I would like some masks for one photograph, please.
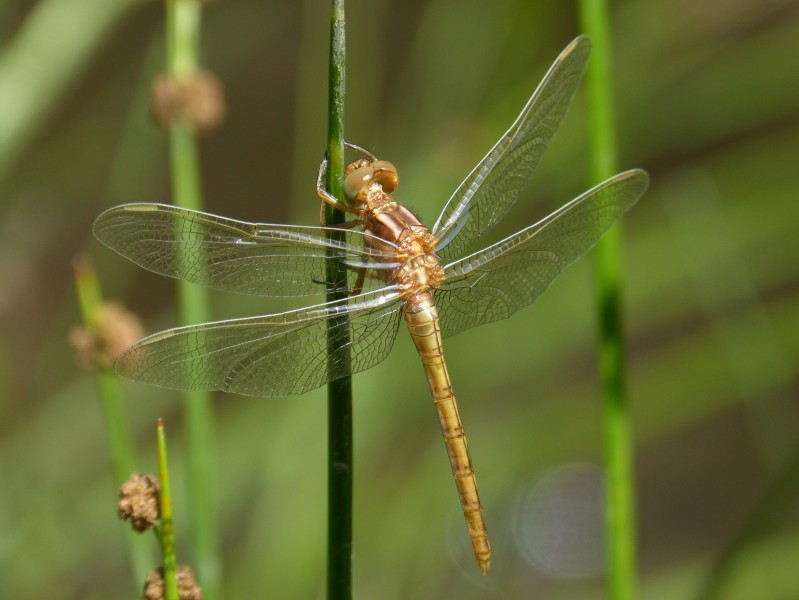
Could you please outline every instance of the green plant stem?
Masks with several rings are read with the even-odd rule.
[[[165,590],[165,600],[178,600],[177,572],[177,563],[175,547],[174,522],[173,524],[171,490],[168,467],[166,443],[163,419],[157,419],[157,442],[160,490],[159,494],[161,527],[159,532],[163,558],[162,567]]]
[[[630,410],[625,390],[624,351],[621,311],[620,237],[618,224],[607,233],[597,245],[594,254],[598,291],[599,333],[600,337],[599,372],[602,391],[602,435],[604,450],[606,521],[606,549],[609,597],[614,600],[631,600],[636,595],[636,534],[634,501],[633,444],[630,419]],[[593,40],[593,54],[587,72],[589,138],[591,154],[590,177],[593,183],[598,183],[614,174],[617,162],[611,70],[610,33],[607,2],[601,0],[579,0],[581,27]]]
[[[108,433],[116,485],[120,485],[128,479],[135,469],[132,443],[125,419],[118,380],[112,371],[101,370],[97,373],[106,426]],[[102,293],[93,267],[88,257],[83,256],[75,259],[73,263],[77,293],[83,321],[86,327],[94,333],[98,333],[101,326],[100,315],[103,304]]]
[[[102,410],[103,419],[109,442],[116,495],[121,484],[126,481],[135,470],[134,450],[124,413],[122,391],[118,379],[112,369],[99,369],[96,375]],[[79,257],[74,262],[76,288],[83,321],[85,326],[92,331],[97,332],[100,326],[100,313],[103,302],[102,293],[93,267],[88,257]],[[150,569],[152,557],[148,547],[143,544],[138,536],[129,533],[126,537],[131,564],[136,581],[143,581]]]
[[[213,460],[214,441],[211,393],[191,391],[183,394],[188,456],[187,463],[191,526],[195,551],[197,572],[203,588],[203,595],[206,600],[214,600],[218,597],[220,574],[217,537],[215,527]],[[201,4],[193,0],[167,0],[167,57],[169,74],[174,77],[182,77],[195,72],[198,64]],[[196,210],[202,210],[202,201],[199,154],[196,137],[190,125],[182,121],[172,122],[169,128],[173,201],[175,205]],[[205,289],[178,280],[177,287],[179,318],[183,324],[195,324],[210,320],[209,300]]]
[[[353,436],[351,376],[347,376],[328,383],[328,543],[327,590],[329,599],[351,599],[352,540]],[[343,200],[342,183],[344,162],[343,127],[345,83],[345,17],[343,0],[333,0],[330,36],[328,123],[328,164],[326,189],[338,199]],[[346,315],[328,321],[328,369],[349,372],[349,336],[344,339],[336,330],[340,327],[348,331]],[[346,298],[346,294],[338,291],[346,288],[347,278],[345,267],[333,260],[328,260],[328,280],[332,284],[327,293],[328,302]],[[345,214],[326,204],[325,211],[325,224],[343,223]],[[330,235],[343,240],[343,233]]]

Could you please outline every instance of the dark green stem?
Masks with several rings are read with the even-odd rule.
[[[187,460],[191,526],[196,557],[197,572],[203,588],[203,597],[207,600],[215,600],[219,595],[219,562],[215,527],[213,457],[214,442],[211,397],[210,393],[191,391],[183,394],[187,434]],[[198,69],[199,31],[201,20],[201,4],[194,0],[166,0],[167,14],[167,58],[169,75],[176,78],[189,76]],[[173,201],[175,205],[196,210],[202,210],[202,201],[199,152],[195,134],[189,123],[176,120],[169,127]],[[203,288],[178,280],[177,287],[179,318],[183,324],[195,324],[210,320],[209,297]]]
[[[636,536],[634,498],[633,447],[629,406],[625,391],[624,350],[621,309],[620,237],[617,224],[597,245],[594,254],[599,297],[598,304],[600,332],[599,369],[602,392],[602,430],[606,484],[606,555],[608,573],[609,597],[614,600],[631,600],[636,595]],[[598,183],[614,174],[617,162],[611,70],[610,33],[607,2],[601,0],[579,0],[582,29],[592,37],[593,55],[587,70],[588,112],[592,183]]]
[[[353,433],[351,377],[348,375],[328,383],[328,545],[327,586],[329,599],[351,599],[352,544]],[[332,0],[332,6],[329,57],[329,111],[326,188],[336,198],[343,200],[342,185],[344,154],[343,126],[345,81],[345,27],[344,0]],[[346,315],[328,321],[328,370],[339,372],[349,372],[350,357],[349,348],[349,331]],[[333,260],[328,260],[328,280],[331,284],[326,295],[329,302],[347,297],[340,290],[346,289],[347,275],[343,265]],[[345,214],[326,204],[325,211],[325,224],[336,224],[344,222]],[[343,239],[343,234],[331,236]]]

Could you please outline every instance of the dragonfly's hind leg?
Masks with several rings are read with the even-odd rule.
[[[370,271],[367,267],[358,267],[350,266],[345,264],[345,269],[357,271],[357,275],[356,280],[352,289],[347,288],[335,290],[342,293],[349,297],[353,297],[359,295],[363,292],[364,285],[366,278],[373,279],[379,277]],[[329,285],[329,281],[314,280],[314,283]]]
[[[359,295],[363,292],[364,284],[366,279],[379,279],[378,274],[366,267],[351,267],[358,272],[358,274],[353,289],[347,292],[349,296],[355,296]]]
[[[366,276],[367,276],[367,269],[362,267],[357,269],[358,273],[355,284],[354,289],[350,292],[350,296],[356,296],[362,293]]]

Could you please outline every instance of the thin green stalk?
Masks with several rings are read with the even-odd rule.
[[[160,489],[159,493],[161,526],[160,531],[160,539],[163,557],[162,567],[165,590],[165,600],[179,600],[177,580],[177,562],[175,548],[175,542],[174,525],[172,513],[172,503],[164,426],[162,418],[157,421],[157,441]]]
[[[598,300],[600,347],[599,352],[599,372],[602,391],[602,433],[604,452],[606,519],[606,552],[609,597],[614,600],[630,600],[636,596],[636,538],[633,465],[634,455],[629,406],[625,390],[624,349],[621,309],[620,236],[618,224],[597,244],[594,256],[599,296]],[[593,55],[587,70],[588,116],[591,157],[590,176],[592,183],[599,183],[616,172],[616,150],[614,104],[611,73],[610,30],[607,1],[599,0],[579,0],[581,26],[593,41]]]
[[[198,573],[206,600],[215,600],[218,596],[220,574],[217,537],[215,526],[213,460],[214,437],[212,420],[211,393],[191,391],[183,394],[187,433],[188,458],[187,462],[191,525]],[[169,74],[176,78],[188,76],[198,68],[201,4],[194,0],[166,0],[167,40],[167,57]],[[196,210],[202,210],[202,200],[199,155],[196,138],[191,126],[186,121],[175,121],[169,126],[173,201],[175,205]],[[177,288],[179,319],[183,324],[194,324],[210,320],[209,300],[205,289],[178,280]]]
[[[347,376],[328,383],[328,541],[327,590],[329,599],[351,599],[352,541],[353,434],[351,377]],[[344,0],[332,0],[329,56],[328,145],[327,153],[328,164],[326,188],[336,198],[343,200],[342,185],[344,154],[343,126],[345,81],[345,25]],[[350,360],[347,316],[328,320],[328,369],[348,373]],[[328,276],[331,285],[327,293],[328,302],[347,298],[340,290],[346,289],[347,277],[345,267],[333,260],[328,260]],[[326,204],[325,211],[325,224],[338,224],[344,221],[345,214]],[[331,236],[343,239],[343,234]],[[347,331],[342,337],[341,330]]]
[[[133,448],[122,405],[119,381],[112,371],[105,369],[98,371],[98,383],[102,394],[103,414],[108,433],[116,485],[120,485],[127,480],[135,469]],[[100,317],[103,301],[102,293],[93,267],[88,257],[82,256],[74,259],[73,266],[77,293],[83,321],[86,327],[94,333],[98,333],[101,326]]]
[[[118,493],[119,486],[128,479],[135,470],[134,450],[124,413],[122,393],[119,380],[112,369],[99,369],[96,374],[100,397],[104,424],[107,432],[115,483],[115,493]],[[96,333],[100,326],[100,313],[103,303],[102,293],[93,266],[87,257],[80,257],[73,261],[77,294],[84,324],[88,329]],[[139,537],[130,534],[126,536],[131,564],[136,581],[144,581],[152,563],[152,557],[148,547],[142,544]]]

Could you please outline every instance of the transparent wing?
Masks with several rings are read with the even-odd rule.
[[[562,270],[590,249],[624,212],[630,208],[644,193],[648,185],[648,175],[642,170],[631,170],[617,175],[583,194],[539,222],[481,251],[445,267],[445,281],[435,295],[443,336],[451,336],[474,326],[505,318],[537,300]]]
[[[94,234],[103,243],[140,266],[159,274],[187,280],[213,289],[253,295],[272,296],[300,296],[324,293],[327,274],[327,262],[331,253],[348,266],[350,284],[356,280],[359,268],[391,268],[392,264],[381,262],[380,256],[364,244],[370,234],[348,230],[333,230],[339,239],[333,240],[326,237],[327,228],[247,223],[218,216],[161,204],[129,204],[112,208],[102,213],[94,222]],[[366,280],[366,286],[384,285],[379,279],[373,277]]]
[[[402,304],[395,289],[363,294],[352,299],[332,302],[281,314],[217,322],[178,328],[148,336],[123,353],[117,362],[116,372],[125,378],[175,389],[194,390],[219,390],[251,396],[274,397],[301,394],[343,376],[370,368],[380,362],[388,355],[396,336]],[[334,367],[328,370],[328,348],[327,323],[334,319]]]
[[[444,261],[453,260],[462,256],[470,244],[494,226],[507,212],[533,174],[550,141],[563,119],[579,83],[590,53],[590,40],[585,36],[580,36],[570,43],[553,64],[511,127],[465,179],[449,200],[432,230],[439,240],[437,252]]]

